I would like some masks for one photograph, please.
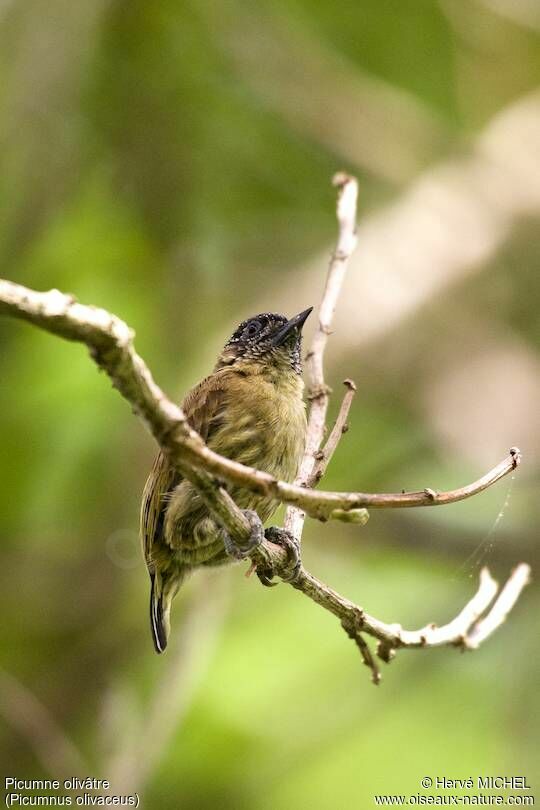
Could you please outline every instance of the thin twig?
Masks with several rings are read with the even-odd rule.
[[[348,429],[347,421],[351,405],[357,389],[355,383],[350,379],[345,379],[344,383],[346,390],[334,425],[322,450],[318,451],[315,456],[315,463],[307,483],[310,488],[316,486],[323,476],[334,453],[343,435]]]
[[[465,640],[464,646],[468,649],[474,650],[503,623],[517,601],[524,587],[530,582],[531,570],[529,566],[522,563],[514,570],[501,591],[489,614],[476,624]]]
[[[339,510],[353,510],[363,508],[408,508],[424,506],[434,506],[453,503],[469,498],[483,491],[517,468],[521,460],[521,454],[517,448],[511,448],[508,456],[478,480],[457,489],[439,492],[431,488],[410,492],[390,493],[334,492],[311,489],[277,480],[268,474],[224,458],[205,447],[196,448],[186,447],[186,453],[194,465],[199,469],[205,463],[205,469],[223,479],[259,493],[272,495],[281,502],[297,506],[312,517],[320,520],[339,519],[335,512]]]
[[[312,476],[317,454],[324,437],[330,390],[325,383],[323,362],[326,345],[331,329],[336,306],[350,258],[356,246],[356,217],[358,190],[357,179],[342,172],[335,175],[333,179],[333,185],[338,188],[337,215],[339,229],[337,246],[330,262],[326,283],[318,314],[318,324],[309,350],[306,356],[307,372],[309,383],[308,396],[311,404],[309,415],[305,449],[295,484],[301,487],[307,486]],[[300,504],[297,508],[287,508],[284,524],[285,529],[300,542],[307,509]]]
[[[343,628],[351,640],[354,641],[360,652],[364,664],[370,669],[372,681],[375,685],[379,685],[381,678],[380,670],[369,646],[361,634],[358,619],[361,623],[361,612],[359,611],[353,618],[351,622],[344,619],[341,623]]]

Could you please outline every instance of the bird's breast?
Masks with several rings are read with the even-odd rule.
[[[281,384],[266,380],[262,376],[240,379],[231,388],[231,395],[228,399],[220,426],[209,443],[213,450],[244,464],[256,467],[286,481],[292,481],[296,475],[304,447],[306,428],[305,406],[302,397],[303,382],[296,374],[294,379],[281,381]]]

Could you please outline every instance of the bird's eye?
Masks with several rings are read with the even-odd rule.
[[[261,329],[261,323],[258,321],[253,321],[248,324],[246,329],[246,333],[248,337],[253,337],[259,333]]]

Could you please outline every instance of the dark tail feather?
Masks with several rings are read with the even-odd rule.
[[[150,623],[154,646],[157,653],[162,653],[166,649],[170,630],[170,612],[172,601],[178,590],[187,572],[178,570],[167,575],[155,572],[150,574],[151,583],[150,604]]]
[[[162,588],[156,583],[156,574],[150,574],[151,582],[150,605],[150,622],[153,641],[155,649],[158,654],[162,653],[166,649],[167,643],[167,634],[163,619],[163,595]]]

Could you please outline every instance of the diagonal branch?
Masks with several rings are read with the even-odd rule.
[[[318,451],[315,455],[315,463],[307,483],[309,487],[316,486],[323,476],[334,453],[343,435],[348,429],[347,421],[350,409],[357,389],[355,383],[350,379],[345,379],[344,384],[346,388],[337,418],[323,449]]]

